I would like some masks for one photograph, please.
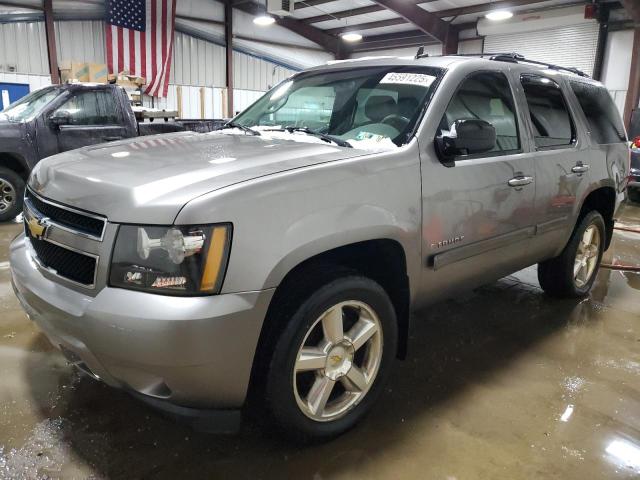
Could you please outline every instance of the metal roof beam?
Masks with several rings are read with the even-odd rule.
[[[449,27],[448,23],[444,21],[434,14],[429,12],[415,4],[408,3],[404,0],[372,0],[376,3],[395,13],[408,22],[413,24],[426,33],[432,36],[443,43],[445,43],[449,34]]]

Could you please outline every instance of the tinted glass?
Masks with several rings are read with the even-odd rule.
[[[114,99],[110,92],[104,91],[89,91],[77,94],[58,108],[57,112],[64,111],[68,112],[71,125],[100,125],[119,124],[119,119],[116,104]]]
[[[535,145],[540,148],[548,147],[567,146],[572,144],[575,137],[573,124],[562,91],[557,83],[547,78],[534,75],[522,75],[521,79],[530,114]]]
[[[506,152],[520,150],[520,145],[513,97],[507,78],[500,72],[482,72],[471,76],[464,81],[450,102],[440,125],[440,135],[447,134],[456,120],[479,119],[489,122],[496,130],[496,145],[493,152]]]
[[[438,76],[443,72],[439,69],[398,66],[394,67],[386,66],[342,70],[312,71],[297,75],[277,86],[234,119],[235,123],[256,129],[286,132],[290,128],[307,128],[313,131],[338,137],[360,148],[365,148],[369,145],[389,145],[394,148],[407,142],[417,122],[432,96]]]
[[[620,115],[607,90],[603,87],[580,82],[575,82],[571,81],[570,85],[579,102],[588,122],[591,135],[595,142],[602,144],[607,144],[627,141]]]

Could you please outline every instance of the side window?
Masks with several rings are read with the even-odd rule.
[[[513,96],[506,76],[499,72],[480,72],[465,79],[451,100],[440,125],[440,135],[450,130],[452,125],[458,120],[475,119],[480,119],[492,124],[496,131],[496,145],[493,151],[501,153],[520,150],[520,144]]]
[[[575,129],[565,100],[559,85],[551,79],[535,75],[522,75],[521,80],[529,111],[532,125],[535,144],[537,148],[569,146],[575,142]]]
[[[626,142],[626,138],[624,129],[620,115],[607,90],[603,87],[581,82],[571,81],[570,86],[577,98],[587,120],[592,137],[597,144],[608,144],[622,142]]]
[[[68,112],[70,120],[70,125],[101,125],[120,124],[116,102],[110,92],[104,91],[87,91],[75,95],[61,106],[56,112],[64,111]]]

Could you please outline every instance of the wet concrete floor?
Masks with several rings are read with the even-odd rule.
[[[286,443],[249,424],[236,436],[202,434],[166,419],[122,392],[113,390],[75,372],[22,312],[11,290],[7,254],[8,243],[21,230],[18,223],[0,225],[0,479],[45,478],[173,478],[376,479],[595,479],[640,477],[640,273],[602,269],[590,298],[579,300],[554,300],[545,296],[537,284],[535,266],[415,315],[408,360],[397,364],[388,388],[363,425],[325,445],[299,446]],[[640,265],[640,233],[616,231],[613,247],[603,262],[611,264]],[[640,208],[627,206],[619,225],[640,230]]]

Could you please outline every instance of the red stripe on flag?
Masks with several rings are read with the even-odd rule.
[[[151,36],[151,62],[152,70],[149,81],[147,83],[148,87],[147,92],[153,96],[152,85],[156,77],[157,71],[156,59],[157,46],[156,33],[157,25],[156,0],[151,0],[151,28],[147,30]]]
[[[122,72],[124,68],[124,33],[122,27],[117,27],[118,55],[118,69],[116,73]]]
[[[140,76],[144,78],[148,77],[147,76],[146,67],[146,32],[140,32],[140,43],[141,69]]]
[[[171,39],[167,56],[166,69],[164,83],[162,90],[162,96],[166,97],[168,93],[168,88],[171,66],[172,55],[174,38],[175,26],[176,4],[176,0],[172,0],[172,13],[171,22],[168,28],[170,28]]]

